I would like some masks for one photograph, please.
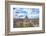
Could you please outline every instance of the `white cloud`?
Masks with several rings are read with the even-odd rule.
[[[25,18],[26,14],[28,18],[38,18],[39,17],[39,13],[35,14],[36,12],[34,14],[34,11],[33,13],[31,9],[27,8],[28,9],[24,8],[22,10],[18,8],[13,11],[14,13],[14,15],[16,18]],[[18,12],[20,11],[21,13],[18,13],[16,14],[15,12],[17,11]],[[22,13],[23,12],[24,11],[28,13]],[[18,16],[15,16],[16,15]],[[22,17],[20,17],[20,16],[21,16]],[[19,11],[18,11],[18,10],[19,10]]]

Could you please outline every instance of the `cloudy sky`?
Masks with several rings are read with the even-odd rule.
[[[13,16],[17,18],[25,18],[26,15],[29,19],[32,18],[30,19],[34,18],[38,18],[39,16],[39,8],[13,8]]]

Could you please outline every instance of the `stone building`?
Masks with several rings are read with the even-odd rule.
[[[28,19],[27,15],[24,19],[16,19],[15,23],[16,25],[16,27],[33,27],[38,23],[39,25],[39,21],[37,20]]]

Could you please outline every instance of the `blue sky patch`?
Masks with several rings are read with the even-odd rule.
[[[25,18],[26,15],[29,19],[34,18],[38,18],[39,16],[39,8],[13,8],[13,16],[17,18]]]

